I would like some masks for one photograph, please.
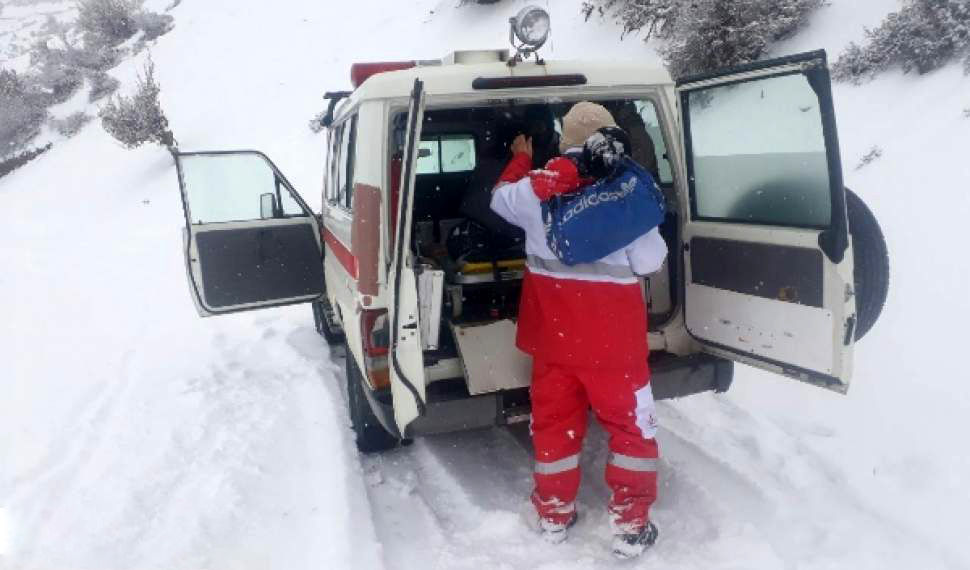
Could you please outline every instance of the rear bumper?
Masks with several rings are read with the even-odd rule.
[[[490,394],[439,399],[431,398],[426,407],[426,413],[410,423],[401,435],[396,426],[390,394],[375,394],[366,390],[369,402],[382,425],[391,433],[405,438],[481,428],[507,424],[512,413],[519,419],[523,413],[522,406],[518,405],[520,398],[512,392],[498,392]],[[710,391],[723,392],[728,391],[733,379],[733,362],[707,354],[695,354],[683,357],[664,356],[651,361],[651,382],[654,398],[658,400],[677,398]]]
[[[651,363],[651,382],[654,399],[659,400],[677,398],[710,391],[722,393],[728,390],[733,380],[733,361],[706,354],[700,353],[682,357],[671,356],[658,359]]]

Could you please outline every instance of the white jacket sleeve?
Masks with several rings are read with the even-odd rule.
[[[517,182],[502,184],[493,191],[490,208],[508,222],[523,228],[528,222],[524,219],[524,215],[532,214],[538,200],[533,192],[530,179],[526,177]]]
[[[636,240],[627,248],[627,255],[633,272],[639,275],[647,275],[655,272],[660,269],[668,253],[668,247],[656,227]]]

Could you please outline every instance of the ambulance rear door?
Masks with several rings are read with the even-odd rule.
[[[852,250],[850,246],[838,138],[825,51],[817,51],[683,79],[677,86],[682,117],[688,192],[682,207],[689,213],[684,224],[685,315],[688,332],[711,353],[843,393],[848,389],[851,375],[855,320]]]

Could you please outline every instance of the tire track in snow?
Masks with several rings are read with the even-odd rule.
[[[936,557],[923,542],[888,524],[846,491],[833,464],[806,447],[797,437],[777,430],[726,400],[709,396],[713,402],[665,403],[661,404],[661,491],[652,515],[661,527],[661,540],[637,565],[704,570],[715,568],[776,569],[921,567],[925,568],[959,568],[951,559]],[[584,481],[577,503],[581,518],[565,545],[545,545],[519,518],[531,486],[531,459],[513,435],[503,428],[422,438],[409,447],[362,459],[374,521],[384,548],[387,568],[597,568],[626,567],[608,555],[609,534],[605,503],[609,493],[601,477],[607,453],[606,435],[593,423],[583,454]]]

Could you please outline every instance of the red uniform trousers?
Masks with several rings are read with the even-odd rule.
[[[604,477],[613,494],[608,507],[615,529],[620,532],[638,532],[649,519],[649,509],[657,497],[657,474],[658,446],[654,438],[656,430],[655,408],[646,367],[633,372],[621,369],[586,368],[550,363],[536,358],[533,367],[531,392],[532,408],[532,429],[536,460],[534,476],[535,486],[532,501],[541,517],[555,524],[565,524],[571,518],[580,483],[579,459],[588,421],[588,410],[590,406],[602,426],[609,434],[610,454]]]

